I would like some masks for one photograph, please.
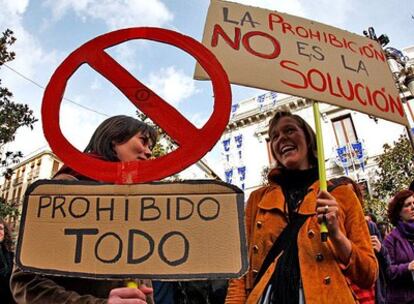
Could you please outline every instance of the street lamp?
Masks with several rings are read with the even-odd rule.
[[[385,52],[387,57],[387,61],[394,76],[395,80],[400,87],[405,86],[410,92],[413,97],[414,95],[414,63],[409,61],[407,56],[406,56],[400,51],[396,49],[391,47],[386,47]]]
[[[386,53],[387,62],[392,72],[395,81],[397,85],[402,96],[402,101],[407,103],[407,105],[410,109],[410,106],[407,101],[408,101],[404,94],[404,89],[408,89],[411,95],[411,98],[414,98],[414,62],[408,60],[408,57],[404,55],[401,51],[392,47],[388,47],[384,49],[385,55]],[[366,37],[374,40],[378,42],[383,49],[389,42],[389,38],[384,34],[377,38],[375,31],[373,27],[369,27],[367,31],[363,31],[363,33]],[[414,140],[413,135],[411,129],[407,126],[406,128],[408,137],[410,141],[414,150]]]

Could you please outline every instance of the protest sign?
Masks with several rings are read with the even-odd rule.
[[[111,279],[124,278],[177,279],[217,278],[230,278],[239,277],[247,271],[246,243],[243,220],[244,201],[242,191],[236,187],[221,182],[211,181],[192,181],[173,183],[159,183],[128,185],[113,185],[88,182],[58,181],[39,181],[30,186],[26,193],[16,257],[17,265],[25,270],[46,274]]]
[[[16,255],[16,264],[24,270],[43,274],[108,279],[130,278],[171,279],[230,278],[239,277],[247,271],[247,250],[243,220],[244,199],[242,191],[236,187],[215,181],[189,181],[177,183],[136,184],[164,178],[180,171],[197,161],[213,147],[227,124],[229,118],[231,102],[231,89],[226,73],[213,54],[198,41],[176,32],[164,29],[146,27],[124,29],[108,33],[92,39],[70,54],[55,71],[45,91],[42,106],[42,119],[44,133],[54,153],[63,160],[66,165],[77,172],[95,180],[114,183],[114,185],[77,181],[38,181],[26,191]],[[61,132],[59,111],[67,82],[82,64],[88,64],[117,87],[130,101],[164,130],[179,145],[175,151],[156,159],[124,162],[108,162],[81,152],[71,145]],[[104,50],[108,48],[133,39],[145,39],[177,46],[195,58],[211,76],[214,94],[214,111],[203,127],[197,128],[175,109],[131,74]]]
[[[215,144],[220,137],[228,122],[231,108],[231,89],[226,73],[213,54],[199,42],[192,38],[170,30],[147,27],[116,30],[97,37],[89,41],[70,54],[55,71],[45,91],[42,106],[42,123],[45,136],[54,153],[59,156],[62,161],[73,169],[89,177],[100,181],[120,183],[130,183],[147,182],[164,178],[181,171],[202,158]],[[70,144],[62,133],[60,126],[60,117],[59,112],[66,85],[73,73],[83,64],[88,64],[117,87],[128,99],[167,133],[177,143],[178,148],[170,153],[159,158],[146,161],[116,162],[111,162],[92,157],[82,153]],[[105,50],[110,47],[120,44],[133,39],[144,39],[173,45],[180,48],[195,58],[206,70],[211,77],[214,94],[214,111],[203,127],[197,128],[172,106],[128,72],[128,70],[111,57]]]
[[[210,5],[204,31],[203,44],[213,52],[222,64],[232,83],[286,93],[332,104],[345,108],[352,109],[402,124],[408,124],[402,104],[384,53],[378,43],[370,39],[314,21],[274,11],[218,0],[213,0]],[[208,79],[208,75],[198,63],[195,72],[195,79]]]

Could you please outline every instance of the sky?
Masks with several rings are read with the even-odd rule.
[[[146,26],[165,28],[176,31],[201,41],[208,8],[210,0],[22,0],[0,0],[0,30],[12,29],[17,40],[11,49],[16,53],[16,59],[0,69],[1,83],[13,92],[15,101],[28,104],[39,120],[33,130],[22,128],[18,131],[15,142],[5,148],[20,151],[27,157],[49,146],[43,135],[40,117],[40,111],[44,90],[56,68],[72,52],[88,41],[100,35],[122,28]],[[193,80],[195,59],[178,48],[141,39],[127,42],[105,50],[116,60],[136,77],[177,109],[197,127],[202,127],[212,113],[213,105],[211,82]],[[359,34],[370,26],[374,27],[378,35],[386,33],[391,41],[389,45],[399,49],[414,45],[414,2],[410,0],[393,1],[321,0],[291,0],[287,1],[267,0],[238,0],[234,2],[275,10],[310,19]],[[113,115],[122,114],[134,116],[136,109],[111,83],[86,65],[82,65],[69,80],[60,112],[62,133],[78,150],[83,150],[95,128],[106,118]],[[233,104],[258,95],[264,91],[232,85]],[[220,171],[216,148],[205,157],[212,168]]]

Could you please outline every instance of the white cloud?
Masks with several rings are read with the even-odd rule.
[[[177,106],[182,100],[191,96],[198,92],[196,88],[195,82],[191,76],[187,76],[180,70],[176,70],[175,67],[170,66],[170,67],[161,69],[157,72],[150,74],[149,79],[148,87],[150,88],[160,96],[167,102],[175,106]]]
[[[45,53],[39,41],[27,30],[23,27],[22,19],[28,6],[28,0],[15,0],[17,1],[0,0],[0,28],[4,29],[8,28],[12,30],[17,40],[9,49],[16,53],[16,59],[7,64],[16,70],[29,78],[35,78],[34,81],[39,82],[44,85],[47,78],[39,79],[39,74],[46,75],[47,72],[50,76],[50,71],[57,65],[59,55],[54,51]],[[14,86],[21,81],[21,77],[16,74],[12,74],[4,80],[4,84],[10,86],[10,88],[17,92],[20,88]],[[40,71],[43,73],[38,73]]]
[[[189,120],[193,123],[193,125],[197,127],[198,128],[202,128],[210,117],[207,117],[205,113],[196,113],[192,115]]]
[[[6,14],[13,15],[19,15],[23,14],[26,10],[29,3],[29,0],[16,0],[12,1],[8,0],[0,0],[0,7],[2,8],[1,11]]]
[[[102,89],[102,84],[98,78],[94,78],[90,86],[90,89],[94,91]]]
[[[59,19],[70,10],[73,10],[84,22],[89,18],[103,21],[111,29],[117,29],[127,27],[133,27],[145,25],[148,26],[161,26],[168,22],[172,21],[173,15],[161,1],[157,0],[80,0],[47,0],[45,3],[46,6],[51,8],[55,20]]]
[[[85,148],[92,134],[96,128],[106,117],[86,111],[83,109],[71,103],[64,101],[62,104],[60,111],[60,124],[61,130],[66,139],[76,148],[81,151]],[[22,151],[25,157],[27,157],[41,148],[49,147],[44,135],[40,113],[35,114],[39,121],[35,123],[33,131],[27,127],[22,127],[18,129],[15,140],[6,146],[5,150],[16,151]],[[81,103],[85,101],[85,98],[81,96],[75,96],[74,98],[77,102]]]
[[[126,43],[119,44],[114,47],[110,48],[108,53],[119,63],[123,66],[128,68],[131,73],[138,73],[143,69],[143,64],[137,58],[137,53],[139,53],[140,49],[133,45]],[[142,47],[146,46],[145,42],[139,45]]]
[[[70,143],[79,150],[83,151],[90,139],[93,133],[96,128],[106,117],[96,114],[81,108],[71,103],[63,102],[60,111],[60,123],[61,129],[63,134]],[[86,97],[78,95],[73,98],[76,102],[80,104],[84,104]]]
[[[44,5],[49,7],[52,9],[53,17],[57,20],[64,16],[67,12],[68,10],[72,9],[76,11],[77,12],[85,10],[87,10],[87,5],[94,1],[92,0],[78,0],[74,1],[70,0],[60,0],[56,1],[52,0],[48,0],[44,2]]]
[[[43,134],[41,123],[39,118],[39,121],[35,123],[33,131],[27,127],[20,127],[16,133],[16,138],[14,142],[8,143],[5,147],[5,151],[21,151],[25,157],[40,149],[48,146]]]

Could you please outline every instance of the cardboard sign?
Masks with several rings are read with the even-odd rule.
[[[87,42],[69,55],[56,70],[46,88],[42,104],[42,123],[45,136],[54,153],[68,166],[80,173],[96,180],[123,184],[128,183],[139,183],[162,179],[181,171],[201,159],[215,144],[221,136],[228,122],[231,108],[231,89],[226,73],[214,55],[199,42],[192,38],[170,30],[148,27],[122,29],[99,36]],[[61,132],[59,111],[66,85],[69,79],[78,68],[85,63],[89,65],[118,88],[128,99],[167,133],[180,147],[166,155],[156,159],[144,161],[118,162],[111,162],[91,157],[81,152],[71,145]],[[190,122],[173,107],[133,76],[107,53],[105,49],[133,39],[144,39],[168,44],[178,47],[192,56],[199,62],[211,77],[214,94],[214,111],[203,127],[199,129]]]
[[[23,208],[19,242],[16,254],[17,265],[25,270],[47,274],[109,279],[115,278],[186,279],[209,278],[232,278],[239,277],[247,271],[247,254],[243,220],[244,212],[244,201],[243,192],[236,187],[216,181],[197,181],[177,183],[157,183],[133,185],[112,185],[87,182],[55,181],[44,180],[33,183],[27,191]]]
[[[226,71],[232,83],[286,93],[332,104],[345,108],[349,108],[395,122],[408,125],[402,103],[385,56],[379,44],[367,38],[320,23],[286,14],[224,1],[213,0],[210,5],[204,31],[203,42],[218,58]],[[196,65],[195,79],[209,79],[207,75],[201,66]]]

